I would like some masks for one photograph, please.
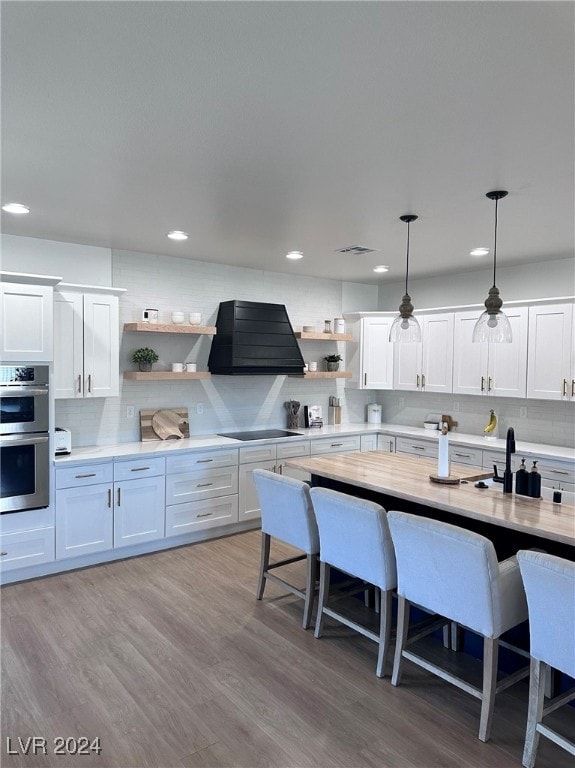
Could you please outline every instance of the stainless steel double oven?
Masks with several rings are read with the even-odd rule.
[[[21,365],[13,366],[1,365],[0,370],[0,514],[15,512],[49,506],[49,483],[50,465],[49,442],[49,368],[45,365]]]

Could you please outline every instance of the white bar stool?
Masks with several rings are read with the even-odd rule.
[[[383,677],[390,639],[392,618],[391,613],[392,594],[396,586],[396,574],[395,557],[387,523],[385,510],[378,504],[328,489],[312,488],[311,495],[319,531],[320,545],[320,587],[315,632],[315,638],[321,637],[324,616],[329,616],[378,643],[379,648],[376,671],[378,677]],[[378,634],[329,607],[330,571],[331,566],[345,573],[373,585],[380,590],[380,626]]]
[[[517,557],[527,597],[530,627],[530,651],[531,655],[530,672],[529,707],[523,762],[524,768],[534,768],[540,734],[544,736],[575,756],[575,743],[542,723],[543,717],[575,698],[575,687],[556,697],[544,707],[545,676],[549,668],[555,668],[571,677],[575,677],[575,563],[549,554],[526,550],[519,550]]]
[[[503,633],[527,619],[527,606],[518,565],[514,557],[499,563],[492,542],[479,534],[438,521],[397,511],[388,511],[388,520],[397,559],[398,585],[398,621],[392,684],[399,685],[404,657],[481,700],[479,740],[489,740],[496,692],[503,690],[528,674],[528,668],[524,668],[508,676],[497,685],[497,669],[499,638]],[[483,636],[484,641],[483,684],[480,689],[406,649],[410,606],[411,602],[439,614]]]
[[[317,557],[319,550],[319,537],[311,500],[309,486],[301,481],[260,469],[254,469],[253,476],[261,509],[262,524],[261,555],[257,595],[258,600],[262,599],[266,582],[270,580],[304,600],[303,628],[307,629],[311,624],[318,568]],[[305,590],[301,590],[282,578],[272,573],[272,570],[304,559],[307,561]],[[270,545],[272,536],[306,553],[270,564]]]

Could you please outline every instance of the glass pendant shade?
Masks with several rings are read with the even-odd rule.
[[[498,210],[498,201],[507,195],[507,191],[493,191],[485,195],[490,199],[495,201],[494,257],[493,262],[493,284],[484,303],[486,308],[475,324],[472,337],[472,342],[511,343],[513,335],[509,319],[501,309],[503,303],[495,283],[496,273],[497,238]]]
[[[409,225],[418,218],[416,215],[401,215],[400,220],[408,224],[407,233],[406,266],[405,293],[399,308],[399,315],[395,318],[390,330],[389,341],[394,343],[398,342],[407,343],[420,342],[422,337],[420,325],[417,320],[413,315],[414,308],[408,292],[409,252],[410,234]]]

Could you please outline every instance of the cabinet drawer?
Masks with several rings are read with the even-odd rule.
[[[264,461],[275,460],[276,456],[276,444],[271,444],[269,445],[264,445],[240,448],[239,451],[239,458],[240,464]]]
[[[238,467],[217,469],[208,469],[185,473],[171,474],[166,477],[166,504],[168,505],[220,496],[238,494]]]
[[[114,480],[117,481],[137,479],[138,477],[155,476],[163,475],[165,472],[165,459],[160,457],[145,458],[134,460],[114,462]]]
[[[473,465],[478,467],[482,467],[483,455],[483,451],[480,449],[469,448],[452,445],[449,448],[449,456],[451,462],[459,464]]]
[[[4,572],[15,569],[50,562],[55,559],[55,530],[53,526],[38,529],[0,535],[0,570]]]
[[[483,469],[492,470],[495,463],[499,471],[505,470],[505,452],[483,450]],[[511,461],[512,470],[516,471],[519,467],[522,459],[516,454],[512,454]]]
[[[283,459],[310,455],[310,440],[304,440],[302,441],[290,441],[285,443],[277,444],[276,448],[277,450],[277,459]]]
[[[575,483],[575,465],[570,462],[562,462],[542,459],[537,461],[537,467],[543,479],[564,483]],[[526,458],[526,464],[529,470],[529,466]],[[536,456],[530,458],[536,460]],[[532,464],[532,459],[530,463]]]
[[[238,522],[238,495],[231,495],[220,498],[171,505],[166,508],[166,537],[170,537]]]
[[[114,471],[112,462],[109,463],[80,465],[73,468],[64,467],[60,468],[56,467],[56,489],[93,485],[100,483],[109,483],[113,482]]]
[[[422,440],[402,437],[396,437],[396,452],[428,457],[436,458],[438,454],[438,446],[437,442],[426,441]]]
[[[355,436],[327,438],[316,439],[311,441],[311,455],[356,451],[360,451],[360,435]]]
[[[218,450],[200,451],[177,456],[168,457],[166,461],[166,474],[186,472],[192,470],[206,468],[212,468],[238,465],[238,449],[234,449]]]

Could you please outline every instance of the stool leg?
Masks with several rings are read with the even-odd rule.
[[[270,535],[262,531],[261,546],[261,552],[259,576],[256,596],[257,600],[261,600],[263,596],[266,580],[266,573],[269,567],[270,549]]]
[[[535,762],[539,739],[540,734],[537,729],[537,724],[541,723],[544,703],[545,681],[548,665],[532,657],[530,663],[529,706],[525,742],[522,763],[525,768],[533,768]]]
[[[401,677],[402,660],[403,662],[402,652],[406,645],[407,639],[409,621],[410,603],[404,598],[398,595],[398,612],[397,619],[396,642],[393,669],[391,683],[395,686],[399,685]]]
[[[311,624],[314,601],[318,564],[318,557],[316,553],[307,554],[306,563],[306,581],[305,596],[303,620],[302,625],[304,629],[308,629]]]
[[[392,610],[392,590],[383,591],[381,590],[376,590],[376,599],[379,595],[380,615],[380,629],[378,658],[376,671],[376,675],[381,678],[385,675],[385,668],[391,636]]]
[[[495,699],[497,677],[498,655],[499,643],[498,639],[484,637],[483,680],[482,703],[480,720],[479,739],[485,743],[489,740],[492,722]]]
[[[323,609],[327,603],[329,591],[330,573],[330,567],[328,563],[320,561],[320,582],[317,615],[314,636],[317,638],[321,637],[324,616]]]

